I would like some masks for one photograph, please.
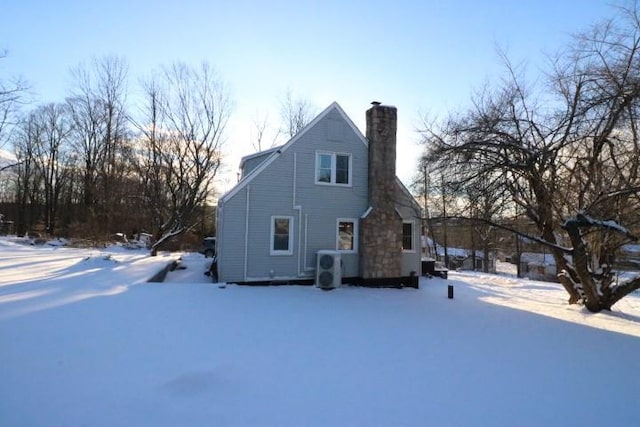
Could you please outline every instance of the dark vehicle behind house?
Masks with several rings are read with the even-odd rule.
[[[213,258],[216,252],[216,238],[214,237],[207,237],[205,238],[204,237],[202,244],[202,249],[198,252],[202,254],[207,258]]]

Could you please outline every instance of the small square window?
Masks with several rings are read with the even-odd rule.
[[[357,232],[358,234],[357,220],[353,219],[338,219],[337,224],[337,236],[336,249],[345,252],[357,252]]]

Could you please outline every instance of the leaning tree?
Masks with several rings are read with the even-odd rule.
[[[197,212],[213,194],[214,181],[221,162],[221,150],[224,139],[224,130],[229,118],[231,107],[229,96],[220,77],[204,62],[200,68],[193,68],[181,63],[175,63],[145,83],[145,101],[143,107],[143,117],[135,123],[140,132],[137,150],[139,174],[143,180],[144,198],[154,229],[154,243],[152,247],[152,256],[170,239],[194,227],[197,222]]]
[[[535,225],[538,235],[528,237],[548,247],[556,260],[560,281],[569,294],[569,303],[582,302],[592,312],[608,309],[622,298],[640,287],[640,276],[619,280],[612,266],[621,246],[636,239],[636,232],[640,230],[639,210],[640,206],[640,137],[638,132],[640,101],[640,17],[637,0],[619,10],[614,18],[597,24],[587,31],[576,36],[566,50],[557,56],[543,81],[529,83],[523,70],[511,65],[504,55],[505,77],[475,96],[471,108],[448,117],[441,125],[423,130],[429,159],[436,169],[458,168],[459,173],[449,175],[459,187],[478,188],[479,183],[489,182],[507,192],[514,207]]]

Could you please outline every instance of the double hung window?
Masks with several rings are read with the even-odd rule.
[[[316,156],[316,183],[321,184],[325,184],[342,185],[347,186],[351,185],[351,165],[352,157],[350,154],[327,152],[318,152]]]
[[[293,217],[289,216],[271,216],[271,222],[270,255],[293,255]]]

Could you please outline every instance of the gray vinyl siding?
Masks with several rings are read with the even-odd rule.
[[[317,251],[323,249],[336,250],[337,218],[359,219],[368,207],[367,194],[367,148],[360,136],[353,131],[336,109],[331,109],[326,115],[289,147],[277,156],[266,168],[259,170],[243,188],[223,201],[219,236],[221,253],[219,253],[220,279],[227,282],[306,277],[313,278]],[[351,185],[347,187],[340,186],[320,185],[315,184],[315,163],[317,150],[351,154]],[[293,255],[270,256],[270,222],[273,215],[293,217]],[[343,263],[343,275],[347,277],[359,276],[358,254],[343,253],[342,257]],[[244,276],[244,248],[246,220],[248,224],[247,275]],[[249,216],[246,218],[246,196],[249,190]]]
[[[420,273],[421,250],[420,243],[420,221],[414,218],[403,218],[404,221],[413,221],[413,241],[414,247],[412,252],[403,252],[401,258],[401,272],[402,276],[409,276],[413,272],[419,275]]]
[[[420,265],[421,259],[421,246],[420,231],[421,227],[420,214],[420,208],[412,197],[408,195],[403,191],[399,183],[396,195],[396,209],[404,221],[413,222],[413,252],[403,252],[401,259],[401,274],[408,277],[412,271],[419,275],[421,271]]]
[[[270,256],[270,246],[271,220],[272,216],[294,216],[291,193],[292,172],[285,167],[273,168],[278,164],[283,165],[282,159],[277,159],[270,167],[262,171],[258,179],[254,179],[249,185],[251,191],[249,216],[247,280],[263,280],[271,278],[297,277],[296,266],[297,253],[296,249],[297,233],[297,222],[295,218],[290,226],[294,234],[292,255],[286,255]]]
[[[324,249],[336,250],[337,246],[337,227],[339,218],[358,220],[368,208],[368,184],[367,180],[368,150],[360,135],[354,132],[335,107],[333,108],[288,147],[274,157],[266,167],[260,167],[273,153],[247,159],[243,166],[243,177],[255,170],[256,174],[249,177],[232,196],[224,197],[219,209],[218,238],[218,255],[220,279],[228,282],[307,278],[313,278],[317,251]],[[314,182],[317,151],[351,154],[351,181],[349,186],[319,185]],[[402,254],[402,275],[420,271],[420,233],[419,208],[411,196],[398,186],[396,207],[403,219],[413,221],[415,252]],[[293,247],[291,255],[270,255],[272,216],[292,216]],[[358,253],[342,253],[343,277],[360,277]],[[247,258],[245,264],[245,241]]]
[[[242,178],[246,177],[252,171],[269,157],[274,152],[270,151],[266,152],[266,153],[249,158],[245,159],[241,173],[242,173]]]
[[[305,266],[315,268],[317,250],[328,249],[335,250],[337,246],[337,218],[349,218],[358,220],[368,207],[367,193],[368,189],[367,169],[368,165],[368,149],[359,136],[352,131],[336,110],[331,112],[296,145],[297,175],[296,204],[302,207],[303,218],[307,223],[307,246]],[[344,153],[351,154],[351,186],[318,185],[315,181],[316,151]],[[359,276],[359,262],[357,253],[343,253],[341,257],[343,264],[343,276],[348,277]],[[292,156],[292,151],[287,153]]]
[[[243,274],[244,260],[245,224],[245,208],[246,188],[239,192],[232,198],[223,205],[219,205],[218,210],[217,241],[218,271],[220,281],[227,277],[231,277],[236,281],[242,281]]]

